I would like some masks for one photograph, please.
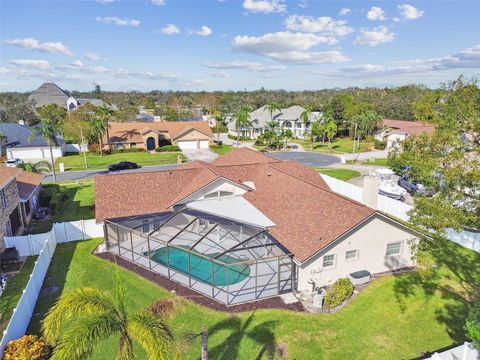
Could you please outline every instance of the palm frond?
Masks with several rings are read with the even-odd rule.
[[[90,356],[95,346],[101,341],[106,339],[120,329],[121,325],[118,321],[115,314],[109,312],[100,314],[92,314],[74,321],[68,328],[62,336],[61,340],[56,346],[51,360],[82,360]],[[124,360],[133,360],[133,356],[132,358]]]
[[[42,330],[44,335],[51,344],[55,343],[61,334],[63,326],[68,322],[74,318],[92,314],[112,313],[119,317],[114,300],[109,294],[97,289],[91,288],[81,288],[75,290],[63,297],[50,309],[42,323]]]
[[[116,360],[132,360],[135,358],[133,348],[133,342],[130,336],[127,331],[124,331],[121,335],[119,347],[116,358]]]
[[[136,341],[146,350],[149,360],[159,360],[168,359],[172,351],[173,340],[173,336],[167,324],[162,319],[147,311],[141,311],[132,315],[129,320],[128,327],[128,331],[132,338]]]

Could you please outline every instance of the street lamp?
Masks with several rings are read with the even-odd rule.
[[[79,126],[78,126],[80,130],[81,141],[80,148],[83,152],[84,158],[84,165],[86,169],[88,168],[86,154],[85,150],[82,145],[84,144],[83,132],[81,127]]]

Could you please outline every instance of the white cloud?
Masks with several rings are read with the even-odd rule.
[[[339,15],[341,16],[345,16],[351,13],[351,9],[347,8],[341,8],[340,12],[339,10]]]
[[[256,13],[283,13],[286,11],[287,7],[283,0],[244,0],[243,4],[243,8],[251,12]]]
[[[6,40],[6,43],[30,50],[36,50],[41,52],[71,56],[75,55],[69,48],[60,42],[48,42],[40,43],[37,39],[31,38],[18,39]]]
[[[45,60],[29,59],[17,59],[15,60],[10,60],[9,63],[15,65],[20,66],[24,66],[38,69],[43,70],[49,69],[51,67],[49,62]]]
[[[367,13],[367,19],[370,20],[374,21],[379,20],[386,20],[385,12],[384,11],[382,8],[376,6],[372,6],[370,10]]]
[[[450,56],[446,56],[440,59],[433,65],[433,69],[438,70],[450,69],[461,68],[480,68],[480,44],[479,44],[471,48],[468,48]]]
[[[292,30],[309,33],[319,33],[335,37],[341,37],[347,35],[353,31],[352,27],[346,26],[347,22],[343,20],[336,20],[330,17],[321,17],[315,18],[310,16],[296,15],[290,15],[285,21],[285,25],[287,29]]]
[[[419,18],[423,16],[424,12],[423,10],[420,10],[411,5],[407,4],[402,4],[404,5],[398,5],[398,10],[399,8],[400,12],[404,19],[409,20],[414,20]]]
[[[204,36],[204,37],[208,36],[212,34],[212,30],[207,26],[203,25],[199,31],[195,31],[194,33],[195,35]]]
[[[164,6],[166,4],[166,0],[151,0],[151,3],[158,6]]]
[[[226,72],[222,71],[218,72],[211,72],[207,74],[210,76],[216,78],[229,78],[230,76],[230,74]]]
[[[4,75],[9,73],[10,71],[10,70],[4,67],[0,67],[0,75]]]
[[[85,56],[85,58],[87,58],[89,60],[93,61],[97,61],[101,59],[101,56],[97,54],[92,52],[88,52]]]
[[[71,64],[65,65],[58,65],[57,68],[62,70],[77,71],[85,73],[90,73],[103,74],[108,72],[107,68],[103,66],[88,66],[84,65],[82,61],[78,60],[74,60]]]
[[[112,17],[96,17],[96,21],[101,23],[108,24],[114,24],[118,26],[132,26],[136,27],[136,26],[140,25],[140,20],[132,19],[128,19],[126,18],[122,19],[114,16]]]
[[[391,19],[395,22],[400,22],[400,18],[398,17],[394,17]]]
[[[180,30],[176,25],[172,24],[167,24],[167,25],[160,30],[160,31],[162,34],[171,35],[180,33]]]
[[[387,27],[382,25],[374,28],[370,30],[366,29],[361,29],[361,35],[357,37],[353,43],[357,45],[367,45],[372,47],[383,43],[387,43],[393,41],[396,34],[390,31]]]
[[[255,54],[265,56],[273,60],[284,62],[311,64],[316,63],[322,63],[348,61],[349,59],[339,51],[308,52],[309,49],[316,45],[324,43],[329,44],[333,43],[331,37],[309,33],[296,33],[288,32],[284,32],[268,33],[261,36],[236,36],[232,42],[232,46],[236,49]]]
[[[283,70],[287,68],[285,65],[267,65],[260,63],[256,62],[240,61],[233,61],[231,62],[215,63],[209,62],[205,64],[206,67],[217,69],[241,70],[242,69],[254,72],[275,72]]]

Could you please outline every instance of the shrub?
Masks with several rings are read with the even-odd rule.
[[[168,139],[160,139],[159,142],[159,147],[168,146],[168,145],[172,145],[171,141]]]
[[[54,195],[59,192],[59,186],[57,185],[44,185],[40,195],[40,205],[43,207],[49,206],[51,200]]]
[[[62,208],[65,201],[69,197],[65,193],[57,192],[52,197],[49,204],[52,214],[58,214]]]
[[[346,278],[341,278],[336,281],[330,288],[327,293],[324,299],[324,303],[326,307],[330,308],[334,308],[342,304],[345,300],[349,298],[353,292],[354,287],[350,280]]]
[[[228,138],[232,140],[237,140],[237,136],[236,136],[229,134],[228,133]],[[251,139],[246,137],[240,136],[239,139],[241,141],[247,141]]]
[[[44,338],[39,338],[34,335],[25,335],[19,339],[15,340],[9,342],[5,350],[4,356],[3,360],[45,360],[49,358],[51,353],[50,347]]]
[[[384,150],[386,146],[386,143],[382,141],[375,139],[374,144],[374,148],[378,150]]]
[[[162,147],[158,147],[154,150],[157,152],[176,152],[180,151],[180,148],[178,146],[172,145],[167,145]]]
[[[255,146],[264,146],[265,144],[263,140],[257,139],[254,143]]]
[[[466,322],[465,328],[467,333],[467,337],[472,340],[473,345],[476,349],[480,350],[480,300],[475,301],[470,307],[469,313]]]
[[[126,149],[126,148],[124,149],[112,149],[110,152],[110,154],[121,153],[131,153],[140,152],[144,152],[147,150],[143,148],[130,148]]]

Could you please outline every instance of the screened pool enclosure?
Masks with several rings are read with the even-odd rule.
[[[105,221],[105,241],[108,251],[227,305],[233,305],[274,296],[291,291],[294,268],[290,253],[263,229],[193,210],[178,211],[114,219]]]

